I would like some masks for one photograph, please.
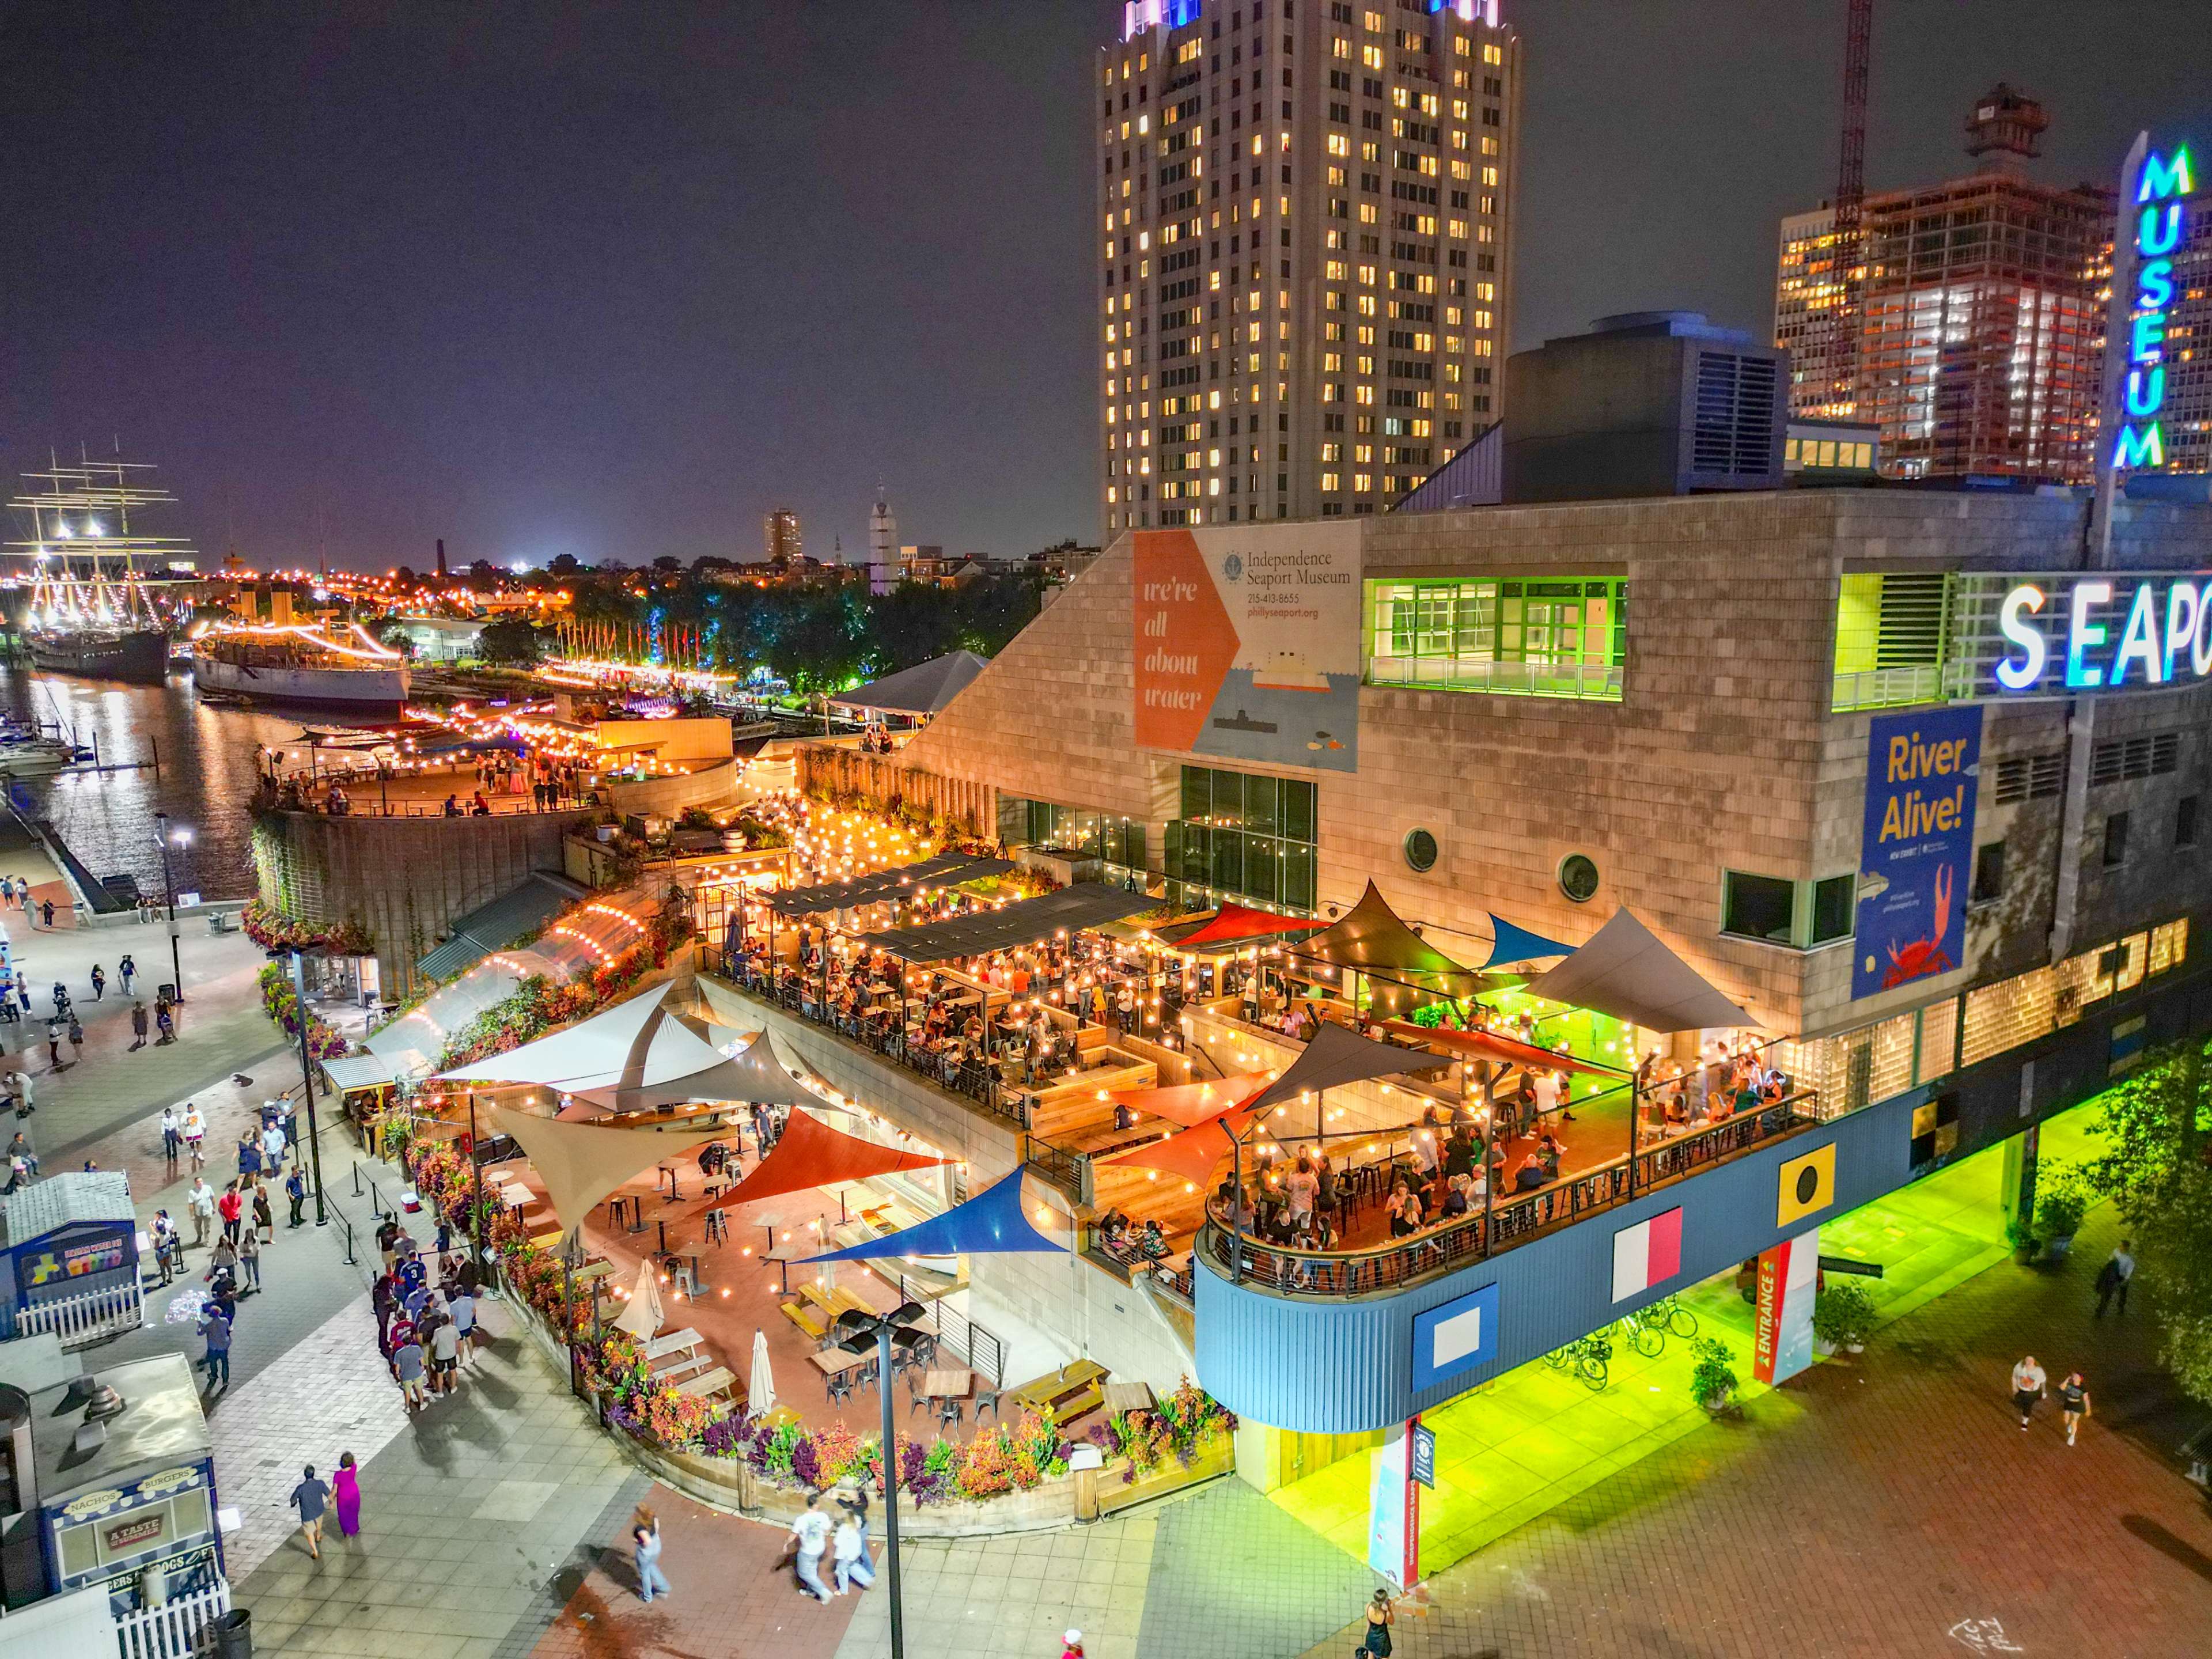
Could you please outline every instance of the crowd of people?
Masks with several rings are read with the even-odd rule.
[[[441,1223],[433,1252],[427,1257],[398,1217],[386,1217],[375,1235],[382,1267],[372,1289],[372,1310],[378,1324],[378,1345],[410,1414],[458,1390],[462,1372],[473,1364],[479,1339],[478,1307],[482,1286],[477,1267],[465,1248],[456,1251],[448,1228]]]
[[[442,805],[443,817],[489,816],[494,811],[493,798],[531,796],[536,811],[550,811],[581,800],[588,790],[589,778],[575,763],[537,757],[495,753],[477,757],[472,764],[474,783],[465,805],[459,788],[448,794]],[[351,787],[388,781],[397,775],[386,767],[331,774],[318,793],[313,779],[294,775],[273,781],[274,804],[279,810],[322,812],[332,816],[348,816],[355,811]]]

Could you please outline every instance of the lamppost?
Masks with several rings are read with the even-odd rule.
[[[307,1134],[313,1168],[317,1227],[327,1225],[319,1150],[319,1136],[315,1104],[315,1091],[309,1045],[309,1017],[307,1006],[303,953],[295,949],[289,952],[299,1030],[299,1047],[303,1083],[303,1101],[307,1118]]]
[[[878,1384],[882,1407],[882,1461],[890,1617],[890,1659],[903,1659],[903,1636],[896,1509],[898,1458],[891,1383],[895,1351],[912,1348],[923,1337],[908,1328],[923,1318],[924,1310],[917,1303],[908,1302],[880,1316],[850,1309],[840,1314],[831,1328],[840,1347],[849,1353],[864,1353],[872,1342],[877,1349]]]
[[[171,830],[169,814],[156,812],[157,836],[161,852],[166,895],[167,917],[173,957],[173,981],[177,1003],[185,1000],[181,970],[175,900],[176,893],[168,850],[173,839],[180,848],[189,844],[191,832],[187,829]]]

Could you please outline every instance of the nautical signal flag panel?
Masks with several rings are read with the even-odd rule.
[[[1832,1141],[1806,1154],[1783,1161],[1778,1167],[1776,1226],[1786,1226],[1825,1209],[1834,1202],[1836,1182],[1836,1146]]]

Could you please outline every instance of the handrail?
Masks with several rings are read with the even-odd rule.
[[[1631,1158],[1625,1155],[1540,1189],[1499,1199],[1491,1209],[1363,1251],[1316,1251],[1267,1243],[1248,1232],[1237,1237],[1223,1221],[1212,1200],[1195,1245],[1232,1279],[1290,1296],[1343,1297],[1394,1288],[1510,1249],[1550,1229],[1621,1204],[1767,1141],[1815,1127],[1824,1121],[1816,1091],[1804,1090],[1770,1104],[1645,1148]]]

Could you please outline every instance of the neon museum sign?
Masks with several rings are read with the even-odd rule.
[[[2163,361],[2167,314],[2175,294],[2172,254],[2181,241],[2185,220],[2180,198],[2194,193],[2193,169],[2186,146],[2177,148],[2169,159],[2152,151],[2144,158],[2134,190],[2136,273],[2133,313],[2126,331],[2127,353],[2121,398],[2121,426],[2111,459],[2113,469],[2160,467],[2166,463],[2160,417],[2165,401],[2166,376]]]

